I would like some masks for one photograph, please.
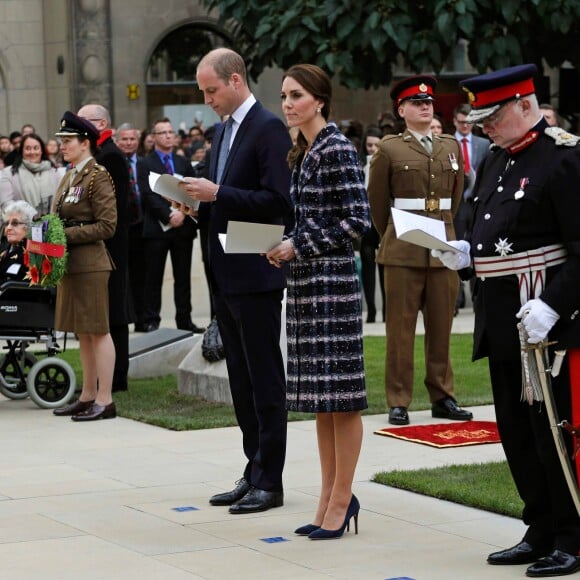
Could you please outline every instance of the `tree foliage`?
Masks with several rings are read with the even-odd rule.
[[[383,86],[391,80],[393,64],[402,63],[407,69],[417,72],[431,71],[440,72],[462,38],[469,41],[468,57],[472,65],[480,71],[529,62],[541,63],[543,57],[550,66],[558,66],[567,59],[580,69],[580,0],[387,0],[295,0],[292,4],[282,0],[201,0],[207,7],[219,10],[221,23],[231,32],[236,49],[246,58],[251,76],[256,79],[266,66],[275,65],[285,69],[298,62],[311,62],[319,65],[332,75],[340,73],[340,83],[349,88],[366,88]]]

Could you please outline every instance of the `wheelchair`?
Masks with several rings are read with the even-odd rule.
[[[54,316],[56,297],[56,289],[36,286],[29,286],[27,282],[15,281],[8,281],[0,284],[0,340],[6,341],[5,354],[0,355],[0,393],[6,397],[15,400],[30,397],[39,407],[47,409],[64,406],[73,397],[76,387],[76,377],[73,369],[67,362],[58,358],[56,354],[63,351],[57,344],[54,328]],[[33,343],[45,343],[47,358],[38,358],[26,349]]]

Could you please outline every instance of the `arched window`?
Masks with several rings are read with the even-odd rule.
[[[150,121],[167,115],[177,127],[184,122],[187,127],[193,125],[193,119],[202,114],[205,127],[216,121],[217,117],[211,109],[203,104],[203,95],[197,88],[195,76],[197,64],[206,53],[215,48],[231,46],[226,34],[205,22],[188,24],[175,29],[165,36],[155,49],[151,57],[147,71],[147,98]]]

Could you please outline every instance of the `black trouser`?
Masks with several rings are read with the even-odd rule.
[[[175,317],[177,327],[186,326],[191,323],[191,268],[193,245],[193,240],[186,237],[169,236],[165,238],[153,238],[145,240],[145,246],[148,262],[146,277],[145,306],[145,323],[159,324],[162,299],[162,288],[166,261],[168,252],[171,258],[174,282],[174,300],[176,312]]]
[[[536,402],[531,406],[521,400],[521,364],[519,360],[509,361],[495,361],[490,358],[489,363],[497,423],[502,443],[515,484],[524,503],[523,520],[529,527],[524,539],[535,545],[549,545],[575,555],[580,548],[580,520],[565,480],[552,435],[544,404]],[[553,391],[560,418],[570,420],[570,387],[568,365],[566,360],[558,377],[552,379]]]
[[[283,491],[282,472],[285,460],[287,420],[285,375],[280,345],[282,290],[261,293],[238,295],[215,295],[217,319],[225,351],[231,392],[238,423],[242,431],[244,452],[248,460],[244,472],[244,478],[252,485],[260,489],[270,491]]]

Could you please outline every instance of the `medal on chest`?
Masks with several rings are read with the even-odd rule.
[[[518,200],[524,197],[525,193],[524,188],[528,185],[529,181],[529,177],[525,177],[520,179],[520,186],[518,190],[514,193],[514,199]]]
[[[459,165],[456,157],[454,153],[449,153],[449,155],[448,155],[451,166],[454,171],[458,171],[459,167]]]
[[[78,203],[81,197],[84,190],[83,186],[75,186],[68,191],[64,200],[64,203]]]

